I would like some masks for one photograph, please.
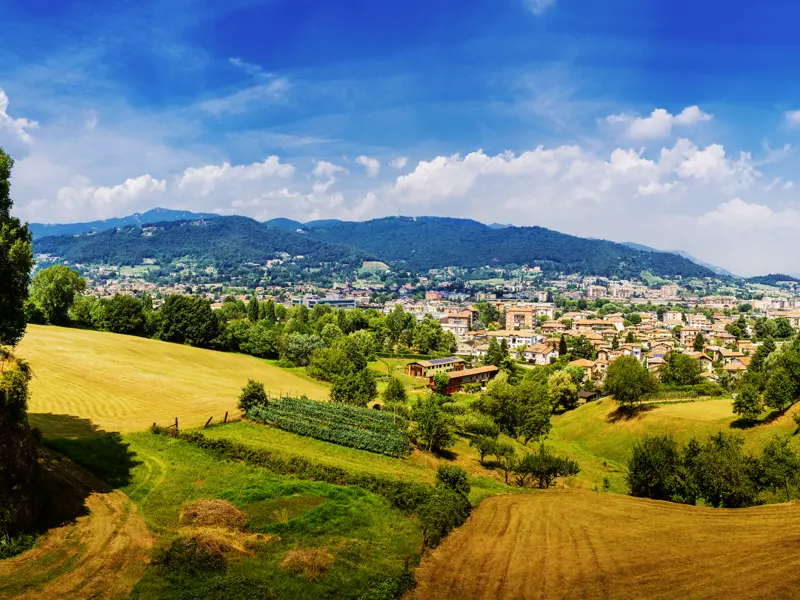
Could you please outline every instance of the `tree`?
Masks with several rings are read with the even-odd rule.
[[[611,347],[612,351],[615,351],[619,349],[619,340],[617,335],[616,335],[612,338]]]
[[[693,347],[694,351],[699,352],[703,352],[705,345],[705,340],[703,336],[702,332],[697,332],[693,342]]]
[[[291,366],[306,366],[308,365],[315,350],[322,347],[323,343],[320,337],[314,334],[292,333],[279,339],[279,351],[281,356],[281,360]]]
[[[498,442],[495,446],[493,454],[497,460],[498,469],[502,471],[504,475],[504,480],[507,485],[508,483],[508,475],[513,471],[517,463],[515,448],[511,444],[500,442]]]
[[[498,343],[497,338],[493,336],[489,341],[489,342],[486,354],[484,358],[484,363],[488,365],[493,365],[499,368],[501,367],[508,357],[507,349],[504,353],[501,343]]]
[[[471,508],[469,501],[465,495],[455,491],[446,485],[437,485],[427,500],[423,503],[418,512],[423,534],[423,543],[429,547],[435,547],[446,537],[448,533],[465,522],[470,512]]]
[[[263,308],[263,316],[260,314],[261,318],[267,322],[267,324],[272,325],[277,323],[275,301],[271,298],[270,298],[260,306]]]
[[[607,370],[604,390],[614,396],[620,407],[629,413],[633,413],[637,404],[644,400],[657,389],[657,383],[647,369],[641,365],[635,357],[629,356],[624,356],[616,359],[610,364]]]
[[[719,432],[709,438],[707,442],[698,448],[697,454],[690,460],[690,467],[693,472],[692,477],[699,493],[706,503],[713,507],[738,508],[756,505],[759,490],[755,480],[757,466],[753,458],[743,452],[743,438]]]
[[[699,360],[682,353],[676,352],[670,352],[667,357],[659,372],[661,382],[667,385],[686,386],[697,384],[701,373],[701,368]]]
[[[490,381],[483,396],[473,405],[478,411],[491,417],[501,430],[509,436],[516,437],[522,420],[522,408],[519,403],[514,386],[510,384],[505,376],[500,376]]]
[[[325,345],[329,347],[334,345],[336,341],[343,337],[343,333],[339,326],[333,323],[327,323],[322,329],[320,335]]]
[[[537,451],[527,454],[514,464],[513,470],[516,476],[518,485],[524,486],[529,477],[535,480],[539,488],[544,489],[550,487],[557,478],[571,476],[578,474],[580,470],[578,464],[574,460],[557,456],[542,444]]]
[[[238,404],[239,409],[246,413],[252,408],[259,406],[266,406],[268,399],[263,383],[250,379],[243,388],[239,397]]]
[[[784,339],[792,337],[794,335],[794,331],[789,322],[785,317],[779,317],[774,320],[775,326],[775,331],[774,336],[778,338]]]
[[[479,452],[481,465],[483,464],[487,455],[493,455],[496,448],[497,440],[487,436],[475,436],[470,441],[470,447],[474,447]]]
[[[389,381],[386,388],[383,393],[383,399],[386,404],[405,404],[407,400],[407,394],[404,385],[395,377],[390,377]]]
[[[559,345],[558,349],[560,358],[561,357],[566,356],[568,349],[567,343],[564,334],[562,334],[559,341]]]
[[[219,326],[218,317],[212,309],[209,301],[203,298],[178,295],[170,295],[165,300],[163,306],[159,309],[160,319],[159,329],[154,336],[161,340],[201,347],[211,347],[219,332]]]
[[[330,394],[331,401],[358,406],[365,406],[377,397],[377,383],[374,375],[372,371],[366,368],[354,373],[346,373],[335,378]]]
[[[429,452],[436,453],[452,445],[455,441],[449,417],[441,409],[438,399],[432,395],[424,395],[417,401],[412,414],[417,442],[420,448]]]
[[[774,492],[781,488],[786,491],[787,501],[791,500],[790,485],[796,485],[800,480],[800,456],[791,446],[789,437],[774,436],[764,449],[759,463],[762,483]]]
[[[450,383],[450,376],[446,373],[436,373],[433,378],[434,390],[437,395],[444,395],[446,390]]]
[[[33,263],[31,236],[28,228],[10,214],[13,204],[10,194],[10,180],[13,161],[0,147],[0,362],[3,366],[0,370],[0,539],[4,542],[11,536],[35,526],[41,507],[39,471],[36,448],[27,419],[28,385],[32,375],[30,368],[23,361],[13,358],[3,346],[15,346],[23,336],[26,328],[25,305],[28,295],[28,282]]]
[[[680,494],[682,461],[681,452],[677,442],[670,436],[646,436],[634,444],[632,456],[628,464],[626,479],[630,495],[640,497],[669,501],[673,501]]]
[[[594,348],[588,338],[582,335],[571,339],[570,353],[573,360],[582,359],[593,360],[595,355]]]
[[[469,496],[470,490],[470,486],[467,474],[464,469],[456,465],[448,465],[444,464],[437,467],[435,482],[436,487],[445,487],[464,496],[465,498]]]
[[[751,383],[743,385],[733,403],[733,412],[741,416],[748,421],[756,421],[763,410],[763,405],[760,393],[757,387]]]
[[[752,372],[762,372],[766,359],[776,350],[776,346],[774,342],[771,338],[767,338],[764,342],[759,345],[751,360],[748,370]]]
[[[767,407],[783,412],[785,408],[793,403],[794,397],[795,385],[786,369],[782,367],[778,367],[769,376],[764,394],[764,401]]]
[[[77,272],[63,265],[54,265],[40,271],[34,276],[31,286],[31,296],[42,311],[49,324],[66,324],[68,320],[68,312],[72,305],[77,294],[84,291],[86,282]]]
[[[122,294],[117,294],[109,300],[100,301],[97,317],[93,319],[95,327],[109,332],[131,335],[144,335],[146,328],[146,319],[141,302],[133,296]]]
[[[516,387],[516,399],[522,409],[517,430],[525,445],[531,440],[538,441],[547,436],[551,429],[551,422],[552,406],[548,394],[548,386],[539,382],[525,380]]]
[[[250,300],[248,304],[247,309],[248,318],[251,323],[256,323],[259,319],[259,303],[256,297],[254,295]]]
[[[576,407],[578,402],[578,387],[572,376],[567,372],[562,370],[555,373],[549,377],[547,385],[548,396],[550,405],[554,411],[560,407],[566,410],[570,410]]]

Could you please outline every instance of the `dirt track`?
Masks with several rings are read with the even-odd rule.
[[[417,571],[418,586],[408,600],[485,600],[494,599],[523,600],[572,598],[595,599],[721,599],[790,598],[800,596],[800,504],[766,506],[735,511],[700,508],[612,495],[577,491],[556,491],[532,495],[511,495],[488,499],[472,514],[467,524],[448,537],[444,544],[425,558]]]
[[[128,595],[134,585],[142,576],[149,557],[152,539],[143,520],[128,497],[119,491],[111,489],[67,460],[50,454],[47,467],[50,476],[56,477],[59,493],[79,498],[84,505],[84,513],[73,522],[49,530],[34,549],[15,558],[0,562],[0,599],[68,600],[82,600],[92,598],[120,598]]]

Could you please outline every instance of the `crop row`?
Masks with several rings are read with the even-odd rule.
[[[360,407],[304,399],[286,398],[278,402],[271,402],[266,406],[271,410],[286,414],[302,415],[318,419],[350,425],[364,429],[375,430],[382,427],[397,428],[407,428],[407,419],[400,415],[396,416],[391,413]]]

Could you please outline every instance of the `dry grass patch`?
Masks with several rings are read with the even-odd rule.
[[[333,555],[324,547],[319,548],[295,548],[289,551],[282,559],[280,565],[283,570],[293,573],[302,575],[310,581],[318,581],[324,578],[333,561]]]
[[[243,512],[231,503],[225,500],[215,499],[201,499],[186,506],[181,510],[179,521],[181,525],[189,525],[224,528],[236,531],[244,530],[247,524],[247,517]]]

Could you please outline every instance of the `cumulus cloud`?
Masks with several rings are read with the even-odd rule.
[[[232,166],[227,161],[220,165],[208,165],[201,167],[191,167],[185,170],[178,180],[177,188],[194,191],[202,195],[209,195],[218,185],[231,182],[238,183],[261,180],[274,177],[281,178],[291,178],[295,171],[295,167],[289,164],[281,163],[279,156],[270,156],[262,162],[245,165]]]
[[[0,133],[5,132],[26,144],[33,143],[33,138],[29,131],[38,128],[38,122],[22,118],[13,118],[8,113],[8,109],[10,102],[8,97],[2,88],[0,88]]]
[[[538,16],[542,14],[550,8],[555,4],[555,0],[524,0],[525,6],[534,14]]]
[[[138,177],[125,180],[122,184],[108,187],[104,186],[64,187],[58,190],[55,200],[62,210],[73,212],[79,212],[91,207],[98,218],[118,216],[120,210],[126,210],[135,205],[140,201],[160,195],[166,190],[167,184],[166,180],[158,180],[147,173]]]
[[[376,177],[380,170],[380,163],[378,159],[374,158],[365,155],[361,155],[356,158],[356,163],[364,167],[366,171],[367,177]]]
[[[789,125],[796,126],[800,125],[800,110],[794,110],[790,111],[786,111],[784,114],[784,119]]]
[[[800,214],[797,210],[791,209],[776,211],[764,204],[748,203],[737,197],[729,201],[722,203],[713,210],[698,217],[698,223],[702,225],[729,229],[748,230],[755,228],[789,228],[795,230],[800,226]]]
[[[626,135],[633,139],[656,139],[666,137],[670,135],[674,126],[689,126],[711,120],[713,115],[703,112],[698,106],[694,105],[684,108],[679,114],[674,115],[661,108],[655,109],[648,117],[639,117],[626,113],[610,115],[605,119],[607,123],[618,126],[624,126]]]
[[[399,156],[394,159],[390,162],[390,166],[396,169],[402,169],[407,165],[408,161],[408,157],[404,156]]]
[[[346,172],[346,168],[327,161],[322,160],[316,162],[313,174],[318,177],[331,177],[337,172]]]

